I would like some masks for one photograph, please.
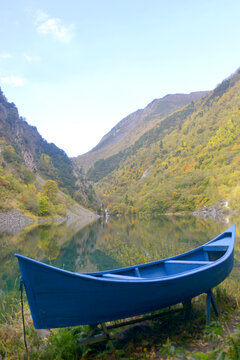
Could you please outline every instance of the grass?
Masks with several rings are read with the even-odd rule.
[[[192,359],[197,360],[233,360],[240,359],[240,313],[234,299],[227,296],[220,287],[215,293],[222,316],[217,318],[212,314],[210,325],[205,324],[205,294],[194,299],[192,311],[188,316],[183,312],[173,314],[126,329],[122,333],[122,337],[114,342],[115,350],[111,351],[109,344],[103,343],[82,347],[77,344],[77,339],[87,336],[90,330],[89,326],[82,326],[44,332],[38,331],[33,328],[29,310],[25,301],[25,312],[27,339],[30,359],[58,360],[85,359],[93,360],[97,359],[104,360],[126,359],[131,360],[143,359],[186,360]],[[24,359],[25,353],[21,321],[20,304],[17,312],[14,304],[15,313],[8,317],[7,321],[3,322],[0,328],[0,357],[5,360]]]

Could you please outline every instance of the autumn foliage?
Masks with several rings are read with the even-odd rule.
[[[240,162],[240,73],[236,73],[199,101],[191,104],[161,120],[154,128],[147,132],[133,145],[124,151],[121,156],[121,161],[116,164],[116,168],[96,183],[96,187],[105,203],[113,213],[135,212],[154,215],[187,211],[192,211],[205,205],[209,206],[223,199],[227,200],[229,206],[235,209],[240,209],[239,194]],[[91,169],[93,175],[94,168]]]

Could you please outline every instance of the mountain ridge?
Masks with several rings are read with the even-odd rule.
[[[193,211],[204,206],[210,206],[223,199],[228,199],[231,208],[236,209],[240,208],[237,194],[240,189],[237,180],[240,175],[239,169],[240,131],[240,70],[226,79],[207,95],[196,102],[191,103],[167,116],[144,134],[132,145],[122,152],[120,159],[116,159],[120,152],[111,158],[99,160],[89,171],[89,175],[96,183],[96,187],[110,212],[114,213],[133,212],[145,214],[160,214],[168,212],[172,213],[186,211]],[[107,171],[107,162],[112,166],[111,171]],[[105,171],[101,171],[105,166]]]
[[[39,176],[47,181],[52,181],[53,185],[72,197],[82,205],[92,209],[98,210],[100,205],[99,200],[92,186],[82,173],[75,167],[71,160],[62,149],[59,149],[55,144],[47,142],[39,133],[36,127],[29,125],[25,119],[19,115],[16,105],[8,102],[0,88],[0,183],[2,187],[0,193],[1,197],[0,208],[8,207],[8,203],[10,200],[28,208],[27,210],[37,212],[38,207],[37,203],[38,201],[37,194],[42,185],[39,181]],[[57,208],[54,204],[55,199],[52,204],[47,205]],[[23,197],[19,194],[26,192]],[[59,203],[59,211],[61,212]]]
[[[121,120],[106,134],[102,138],[98,144],[86,154],[81,155],[74,160],[79,167],[83,167],[86,171],[98,160],[103,158],[104,159],[116,154],[120,151],[124,150],[136,141],[143,133],[151,128],[159,121],[169,114],[193,101],[195,101],[209,93],[206,91],[200,91],[198,92],[192,92],[188,94],[169,94],[159,99],[155,99],[148,104],[145,108],[136,110],[136,111],[130,114]]]

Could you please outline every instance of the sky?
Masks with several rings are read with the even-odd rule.
[[[210,90],[240,67],[240,24],[239,20],[240,8],[240,1],[235,0],[79,0],[0,0],[0,87],[9,101],[15,103],[21,116],[25,118],[29,124],[36,126],[41,135],[49,142],[54,143],[72,157],[85,153],[97,145],[101,138],[123,118],[138,109],[143,108],[154,99],[159,98],[171,93],[188,93],[193,91]]]

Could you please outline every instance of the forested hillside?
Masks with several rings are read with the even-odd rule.
[[[112,213],[121,213],[127,211],[149,214],[173,213],[192,210],[211,205],[223,199],[227,200],[230,207],[234,209],[240,209],[240,187],[239,183],[240,171],[240,71],[237,71],[234,75],[225,80],[205,97],[194,103],[190,104],[166,117],[143,135],[129,148],[106,160],[102,159],[99,168],[97,162],[90,172],[91,178],[95,178],[99,192]]]
[[[87,171],[97,160],[106,159],[111,156],[115,155],[129,147],[147,131],[153,127],[160,119],[190,103],[190,102],[195,101],[207,94],[206,90],[198,92],[193,92],[189,94],[171,94],[167,95],[162,98],[154,100],[143,109],[137,111],[129,115],[120,121],[116,126],[102,138],[98,145],[89,152],[76,158],[77,167],[82,167]],[[91,178],[91,172],[87,175]],[[102,165],[101,163],[96,166]],[[118,154],[116,158],[119,158]]]
[[[19,116],[17,108],[14,103],[9,103],[0,89],[0,165],[1,201],[0,205],[2,209],[7,209],[12,206],[20,206],[24,209],[39,215],[39,197],[45,197],[48,195],[39,192],[44,181],[48,180],[54,183],[56,193],[60,189],[83,205],[94,209],[98,209],[98,200],[91,184],[86,180],[85,176],[75,169],[71,161],[63,150],[43,139],[35,127],[30,126],[23,118]]]

